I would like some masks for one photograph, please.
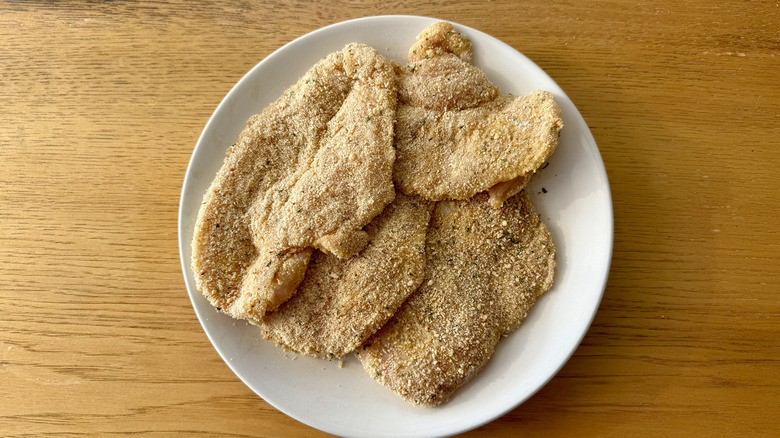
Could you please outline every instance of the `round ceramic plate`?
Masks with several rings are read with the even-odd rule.
[[[520,329],[503,340],[485,368],[447,403],[437,408],[414,407],[374,381],[354,356],[345,356],[342,368],[338,362],[314,359],[287,352],[262,339],[257,328],[217,312],[196,288],[190,265],[192,232],[202,197],[222,163],[226,149],[235,142],[249,117],[263,109],[320,59],[352,42],[369,44],[389,58],[405,64],[407,50],[415,40],[415,36],[436,19],[413,16],[381,16],[352,20],[322,28],[287,44],[260,62],[233,87],[210,118],[195,148],[184,180],[179,213],[179,246],[185,280],[194,309],[206,333],[223,359],[240,379],[266,401],[293,418],[321,430],[343,436],[443,436],[469,430],[501,416],[530,397],[558,372],[580,343],[598,307],[607,278],[612,249],[613,225],[611,198],[605,169],[594,139],[581,115],[560,87],[534,63],[508,45],[475,29],[455,24],[473,43],[474,61],[503,92],[521,96],[536,88],[551,91],[561,108],[564,125],[559,144],[547,167],[534,177],[527,191],[551,232],[557,249],[557,269],[554,287],[539,300]]]

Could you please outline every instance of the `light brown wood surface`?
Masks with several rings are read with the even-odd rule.
[[[323,26],[350,18],[387,13],[429,15],[475,27],[512,45],[546,70],[566,91],[588,122],[605,161],[613,196],[615,220],[614,259],[602,304],[584,341],[558,375],[535,396],[500,419],[466,434],[473,437],[556,436],[771,436],[780,434],[780,176],[780,8],[774,1],[496,1],[362,2],[250,1],[232,2],[72,1],[0,1],[0,389],[0,435],[11,437],[32,435],[65,436],[146,433],[154,435],[326,436],[280,413],[245,387],[216,354],[195,317],[183,281],[177,247],[177,210],[182,181],[193,147],[210,114],[235,82],[260,60],[288,41]]]

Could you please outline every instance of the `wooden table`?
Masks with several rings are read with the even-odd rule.
[[[766,436],[780,433],[780,237],[780,176],[780,89],[778,85],[780,9],[774,2],[491,1],[396,2],[379,8],[372,2],[151,2],[73,1],[0,1],[0,421],[0,436],[148,433],[157,435],[306,436],[326,435],[281,414],[245,387],[219,358],[198,323],[184,288],[177,247],[177,209],[182,180],[192,149],[208,117],[232,85],[257,62],[288,41],[327,24],[367,15],[402,13],[435,16],[478,28],[512,45],[540,65],[566,90],[589,124],[604,158],[614,198],[615,244],[609,281],[596,319],[575,355],[549,384],[519,408],[466,436]]]

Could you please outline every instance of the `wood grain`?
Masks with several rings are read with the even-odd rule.
[[[350,18],[387,13],[430,15],[472,26],[502,39],[534,60],[562,86],[584,115],[599,145],[610,178],[615,210],[615,247],[609,282],[595,322],[574,356],[550,383],[521,407],[466,436],[767,436],[780,434],[780,299],[780,198],[780,90],[778,86],[780,9],[775,2],[676,1],[495,1],[427,2],[296,1],[188,2],[0,1],[0,326],[0,436],[153,435],[326,436],[278,412],[244,386],[219,358],[199,326],[186,294],[178,257],[176,227],[179,192],[190,154],[206,120],[228,90],[253,65],[286,42],[322,26]]]

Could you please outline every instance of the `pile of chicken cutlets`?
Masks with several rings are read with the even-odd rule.
[[[354,352],[373,378],[414,405],[434,406],[443,403],[487,363],[500,339],[518,328],[537,298],[551,287],[555,268],[555,251],[551,236],[522,188],[554,151],[562,126],[559,107],[549,92],[536,90],[521,98],[504,94],[472,62],[472,43],[448,23],[439,21],[424,30],[410,49],[406,67],[389,60],[369,46],[353,43],[319,61],[284,94],[248,122],[205,195],[195,227],[192,262],[198,288],[221,312],[257,325],[265,338],[299,354],[332,359]]]

